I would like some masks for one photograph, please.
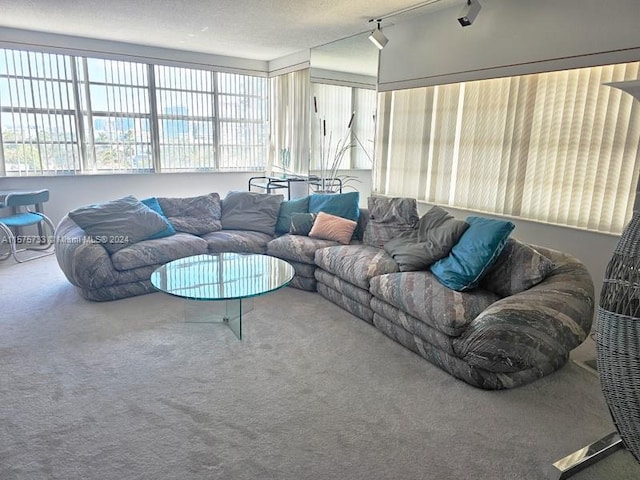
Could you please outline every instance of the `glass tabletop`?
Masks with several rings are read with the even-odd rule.
[[[155,270],[151,276],[151,284],[160,291],[179,297],[197,300],[224,300],[248,298],[270,292],[286,286],[293,278],[294,270],[290,264],[280,259],[266,255],[254,254],[220,253],[216,254],[206,254],[182,258],[168,263]]]

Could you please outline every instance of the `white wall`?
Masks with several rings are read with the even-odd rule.
[[[260,173],[178,173],[174,174],[164,173],[162,174],[139,174],[68,176],[52,177],[0,178],[0,190],[14,189],[27,190],[46,188],[50,193],[50,200],[44,206],[44,211],[56,224],[69,211],[80,206],[106,201],[127,195],[133,195],[139,198],[154,196],[179,197],[195,196],[218,191],[222,199],[229,190],[247,190],[249,178]]]
[[[461,6],[441,10],[400,22],[383,29],[389,41],[380,54],[379,77],[379,90],[383,91],[559,69],[636,60],[640,59],[640,1],[631,0],[480,0],[481,10],[473,25],[462,28],[457,21]]]
[[[71,36],[26,30],[0,27],[0,47],[20,49],[24,48],[79,55],[86,55],[99,58],[120,59],[194,68],[214,69],[218,71],[240,73],[249,75],[266,76],[268,69],[268,62],[195,52],[134,44],[105,40]]]
[[[50,200],[44,206],[45,213],[57,224],[64,215],[71,210],[80,206],[106,201],[127,195],[133,195],[140,199],[152,196],[181,197],[195,196],[215,192],[224,198],[229,191],[246,191],[250,177],[263,175],[257,173],[185,173],[139,174],[33,177],[0,177],[0,190],[33,190],[47,188],[50,193]],[[354,171],[339,171],[339,175],[350,175],[356,177],[358,181],[349,183],[360,192],[360,207],[366,208],[371,189],[371,170],[356,170]],[[293,191],[292,198],[308,193],[304,191],[297,195]],[[354,191],[350,187],[344,191]]]

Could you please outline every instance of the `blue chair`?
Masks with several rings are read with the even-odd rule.
[[[0,255],[0,260],[4,260],[12,256],[20,263],[53,254],[53,239],[55,227],[49,218],[43,213],[38,211],[38,206],[45,202],[49,199],[49,190],[40,190],[36,191],[8,193],[0,206],[10,208],[12,213],[0,218],[0,229],[9,246],[9,252]],[[22,229],[30,226],[38,226],[38,235],[22,235]],[[26,251],[45,251],[46,253],[25,258],[21,258],[18,254]]]

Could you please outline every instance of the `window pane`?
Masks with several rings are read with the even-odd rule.
[[[158,109],[159,139],[163,171],[216,170],[215,148],[215,98],[213,89],[214,73],[209,71],[170,67],[155,66],[155,72],[157,89]]]
[[[70,173],[80,170],[80,158],[77,131],[75,105],[72,87],[71,57],[60,55],[2,49],[0,53],[0,126],[2,130],[3,151],[6,175],[26,175]]]
[[[219,169],[224,170],[232,170],[236,169],[257,171],[265,169],[267,157],[268,133],[268,97],[266,93],[268,88],[268,79],[227,73],[217,73],[219,92],[220,138],[220,162]]]
[[[144,64],[129,62],[86,58],[80,59],[78,70],[88,73],[80,83],[80,90],[84,95],[83,111],[85,129],[87,133],[87,170],[98,172],[126,172],[153,169],[153,158],[151,144],[151,126],[147,68]]]

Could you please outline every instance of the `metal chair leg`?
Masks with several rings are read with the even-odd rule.
[[[0,228],[7,239],[10,251],[4,255],[0,256],[0,260],[4,260],[12,256],[17,263],[22,263],[44,257],[56,253],[53,249],[54,245],[52,238],[55,230],[54,226],[50,219],[41,213],[37,213],[42,217],[42,222],[37,226],[40,228],[42,223],[45,223],[51,232],[51,237],[47,237],[46,244],[44,247],[36,248],[29,248],[17,249],[17,241],[15,236],[9,227],[0,222]],[[45,253],[22,259],[17,254],[26,251],[45,251]],[[50,249],[52,251],[46,251]]]

